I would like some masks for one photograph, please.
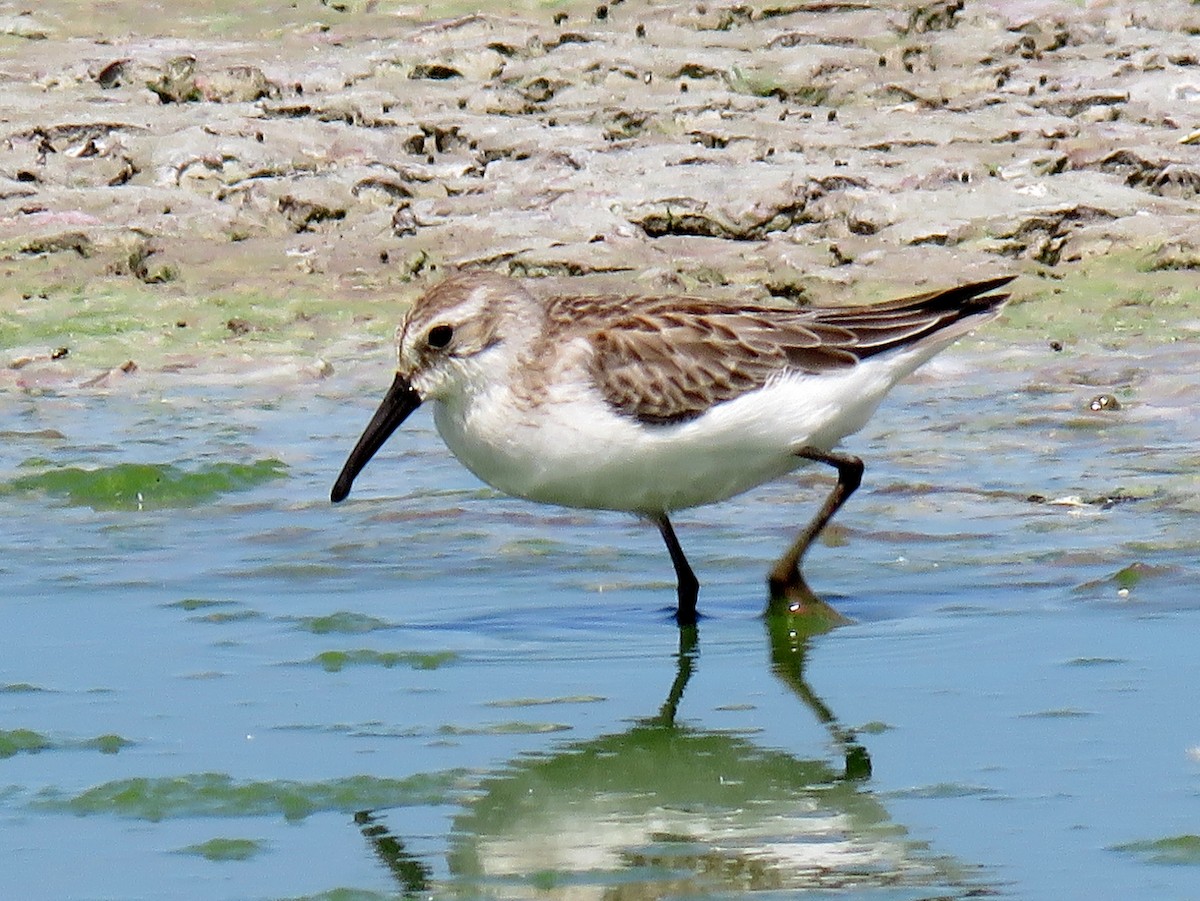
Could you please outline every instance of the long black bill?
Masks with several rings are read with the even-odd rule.
[[[348,496],[355,478],[392,434],[421,403],[422,399],[404,376],[397,374],[390,388],[345,463],[332,489],[330,497],[333,503],[338,503]]]

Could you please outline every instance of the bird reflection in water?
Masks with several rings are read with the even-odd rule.
[[[753,890],[854,889],[856,898],[909,898],[914,887],[947,898],[973,897],[988,890],[972,878],[973,868],[932,854],[910,839],[865,784],[871,774],[871,758],[852,730],[842,724],[804,679],[805,657],[817,626],[798,617],[768,616],[766,626],[771,670],[827,730],[840,760],[806,759],[755,744],[743,733],[703,729],[677,718],[684,692],[700,661],[697,628],[681,627],[675,678],[659,711],[622,732],[520,756],[502,770],[481,780],[454,822],[449,841],[447,884],[435,887],[428,867],[403,851],[403,845],[372,814],[359,814],[364,835],[395,876],[407,898],[447,892],[514,898],[591,898],[618,901]]]
[[[361,811],[355,814],[354,820],[378,859],[397,881],[405,898],[423,897],[432,887],[432,868],[409,851],[402,840],[391,833],[372,811]]]

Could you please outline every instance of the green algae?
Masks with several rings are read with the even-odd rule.
[[[1090,712],[1073,708],[1055,708],[1021,714],[1018,717],[1026,719],[1072,719],[1093,716]]]
[[[178,853],[197,855],[214,862],[237,861],[248,860],[264,852],[267,848],[266,843],[257,840],[229,838],[215,838],[179,849]]]
[[[203,285],[192,285],[193,294],[180,288],[133,286],[97,275],[48,284],[40,277],[0,290],[0,346],[21,349],[10,361],[44,357],[52,348],[67,347],[70,355],[48,365],[61,372],[108,370],[131,359],[141,372],[218,364],[223,359],[243,357],[249,350],[262,365],[308,359],[349,338],[388,343],[394,322],[369,299],[328,296],[293,283],[281,296],[278,284],[259,284],[226,291],[212,290],[217,283],[231,285],[253,282],[252,262],[243,259],[227,272],[205,272]],[[1132,340],[1167,343],[1195,333],[1200,291],[1194,270],[1154,268],[1158,245],[1127,248],[1074,264],[1024,275],[1010,287],[1014,297],[1001,318],[970,340],[994,347],[1028,339],[1031,334],[1061,343],[1069,353],[1078,344],[1122,345]],[[874,284],[867,280],[857,287],[863,300],[890,298],[896,294],[896,284]],[[741,91],[753,94],[777,90],[776,86],[746,82]],[[735,272],[708,280],[723,284],[744,279]]]
[[[354,331],[386,342],[395,323],[376,316],[369,303],[326,296],[294,284],[280,296],[277,283],[230,290],[228,285],[249,284],[256,275],[245,268],[254,264],[243,260],[239,271],[205,273],[208,291],[198,284],[173,288],[134,286],[93,273],[77,272],[61,281],[45,273],[0,286],[0,347],[23,349],[13,360],[65,346],[70,352],[58,365],[61,370],[110,368],[132,359],[142,371],[155,371],[167,365],[191,366],[244,354],[249,347],[262,361],[295,359],[313,352],[313,341],[322,344],[344,332],[353,323]]]
[[[131,746],[135,743],[116,734],[105,734],[83,742],[81,747],[97,750],[104,754],[117,754],[123,748]]]
[[[1147,569],[1146,565],[1138,561],[1123,568],[1115,573],[1112,578],[1120,588],[1130,590],[1137,586],[1138,583],[1142,581]]]
[[[2,490],[8,493],[41,493],[63,498],[71,505],[90,507],[97,510],[132,510],[187,507],[205,503],[225,493],[246,490],[287,475],[287,467],[282,461],[268,458],[249,463],[219,462],[200,466],[190,471],[171,464],[120,463],[110,466],[87,469],[79,467],[50,469],[12,479]]]
[[[214,611],[189,617],[188,621],[220,625],[261,619],[263,616],[259,611],[251,610],[239,610],[235,611]]]
[[[57,741],[42,733],[27,729],[0,730],[0,760],[24,753],[31,754],[56,750],[96,750],[105,754],[117,754],[122,748],[134,745],[132,741],[115,734],[107,734],[84,740],[61,740]]]
[[[286,901],[395,901],[397,895],[393,893],[381,893],[373,891],[350,888],[335,888],[318,894],[302,896],[284,900]]]
[[[320,812],[351,813],[362,809],[449,804],[466,771],[452,770],[418,774],[399,779],[361,775],[310,783],[283,780],[261,781],[238,781],[223,773],[200,773],[169,777],[124,779],[105,783],[73,795],[53,789],[43,790],[31,803],[37,809],[80,815],[109,815],[152,821],[189,817],[281,816],[294,822]]]
[[[356,724],[348,723],[316,724],[310,723],[296,723],[271,727],[276,731],[378,738],[412,738],[427,734],[423,728],[412,726],[389,726],[378,720]]]
[[[0,685],[0,694],[15,694],[38,693],[49,691],[49,690],[29,683],[9,683],[4,685]]]
[[[328,672],[338,672],[348,666],[380,666],[386,668],[405,666],[420,670],[432,670],[457,660],[459,655],[449,651],[435,652],[382,652],[369,649],[356,649],[347,651],[327,651],[316,655],[312,662],[318,664]]]
[[[1081,667],[1098,667],[1127,664],[1129,661],[1123,658],[1094,656],[1072,658],[1066,662],[1066,666]]]
[[[566,704],[585,704],[603,702],[607,698],[597,695],[573,695],[541,698],[533,697],[494,700],[487,702],[485,706],[501,708],[526,707]]]
[[[1184,865],[1195,866],[1200,865],[1200,835],[1184,834],[1160,839],[1136,841],[1112,846],[1110,850],[1137,855],[1148,863],[1168,865]]]
[[[903,789],[888,793],[889,797],[904,799],[949,799],[990,797],[996,795],[995,790],[984,786],[955,782],[945,782]]]
[[[569,731],[574,727],[562,723],[510,721],[479,726],[466,726],[444,725],[439,728],[439,734],[447,736],[519,735],[538,735]]]
[[[8,758],[20,753],[36,753],[55,747],[49,738],[42,734],[29,729],[0,730],[0,759]]]
[[[1011,341],[1014,332],[1034,332],[1064,344],[1068,352],[1076,342],[1097,342],[1115,345],[1136,339],[1164,344],[1179,340],[1183,331],[1192,330],[1200,302],[1200,284],[1194,272],[1183,270],[1152,270],[1147,267],[1158,248],[1131,248],[1092,259],[1040,280],[1021,277],[1011,287],[1014,298],[998,322],[990,324],[980,338],[987,343]]]
[[[1087,581],[1075,588],[1075,594],[1092,593],[1098,591],[1109,592],[1114,586],[1118,592],[1132,593],[1143,582],[1170,575],[1176,571],[1173,567],[1157,566],[1138,561],[1126,566],[1106,577]]]
[[[197,598],[187,598],[161,605],[165,609],[175,609],[195,614],[187,618],[189,622],[203,623],[220,625],[262,619],[264,615],[259,611],[247,608],[240,601]]]
[[[396,628],[394,624],[365,614],[346,611],[339,611],[328,615],[300,617],[296,621],[299,629],[320,635],[327,634],[361,634],[373,631]]]
[[[218,600],[202,598],[186,598],[162,605],[167,609],[178,609],[189,612],[219,607],[237,606],[239,602],[231,600]]]

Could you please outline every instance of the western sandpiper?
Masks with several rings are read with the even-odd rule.
[[[822,507],[768,574],[771,604],[798,610],[823,606],[801,576],[800,563],[809,546],[862,480],[862,460],[833,449],[842,438],[861,429],[893,385],[952,342],[997,314],[1009,295],[994,292],[1012,279],[1011,275],[873,305],[792,309],[708,301],[686,296],[536,296],[519,281],[492,273],[472,272],[454,276],[429,289],[409,308],[398,329],[398,367],[392,386],[349,456],[330,494],[335,504],[347,497],[355,477],[409,414],[424,402],[432,402],[435,426],[454,455],[480,479],[507,494],[549,504],[635,513],[658,526],[677,575],[677,620],[694,624],[699,585],[671,525],[670,513],[730,498],[814,460],[835,467],[838,480]]]

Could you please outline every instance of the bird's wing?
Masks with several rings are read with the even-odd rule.
[[[854,335],[842,326],[822,323],[805,314],[715,304],[688,298],[627,298],[585,336],[592,348],[589,364],[591,378],[608,403],[618,411],[646,423],[675,423],[699,416],[713,406],[762,386],[771,378],[788,370],[821,371],[852,366],[857,358],[845,348]]]
[[[621,297],[609,296],[557,298],[547,307],[551,323],[569,332],[581,327],[592,349],[588,369],[597,388],[613,409],[647,424],[680,423],[701,415],[713,406],[765,385],[771,378],[789,372],[821,373],[851,367],[865,357],[914,344],[967,318],[996,311],[1008,296],[987,294],[1012,280],[1008,276],[867,306],[814,308],[791,310],[710,302],[688,297]]]

